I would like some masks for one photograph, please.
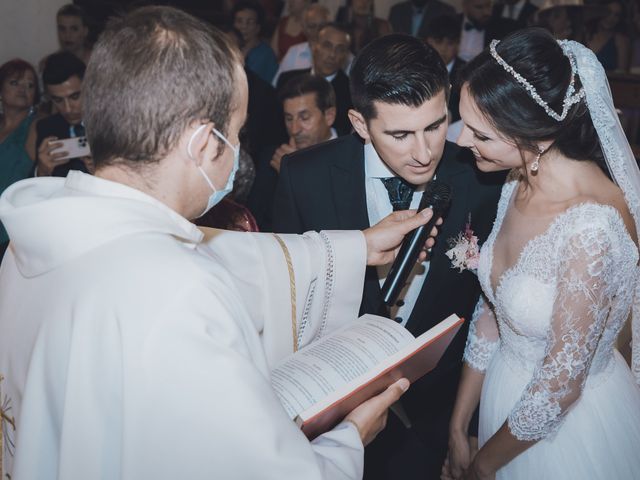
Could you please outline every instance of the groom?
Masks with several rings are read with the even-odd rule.
[[[454,312],[469,321],[480,292],[476,275],[470,271],[454,269],[445,253],[468,223],[482,244],[491,230],[503,177],[494,177],[478,172],[470,152],[446,141],[449,82],[446,68],[436,51],[416,38],[403,35],[389,35],[372,42],[355,59],[351,72],[350,85],[354,106],[348,115],[355,133],[296,152],[283,159],[274,206],[274,231],[300,233],[310,230],[333,229],[362,229],[374,224],[394,209],[417,208],[426,184],[435,177],[452,188],[452,202],[428,261],[416,265],[396,304],[389,311],[382,305],[380,284],[389,269],[368,268],[360,312],[387,315],[405,325],[416,337]],[[448,425],[455,398],[467,332],[466,328],[459,332],[436,369],[411,387],[396,415],[390,413],[387,429],[365,450],[365,479],[437,479],[447,451]]]

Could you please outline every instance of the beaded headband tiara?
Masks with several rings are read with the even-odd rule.
[[[569,52],[567,42],[562,40],[558,41],[564,53],[569,59],[571,67],[571,79],[564,98],[562,112],[558,113],[551,108],[546,101],[541,98],[534,86],[517,72],[498,54],[496,50],[499,40],[493,39],[490,44],[490,54],[497,62],[501,66],[516,79],[516,81],[522,85],[537,104],[542,107],[549,116],[559,122],[565,119],[570,108],[579,102],[585,97],[585,92],[583,87],[577,93],[575,90],[575,77],[577,70],[576,62],[574,56]]]

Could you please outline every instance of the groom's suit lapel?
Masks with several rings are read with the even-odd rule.
[[[366,200],[364,165],[364,148],[362,142],[354,136],[353,140],[347,143],[344,152],[332,160],[330,171],[333,204],[338,222],[338,229],[356,229],[363,230],[369,227],[369,221]]]
[[[333,159],[330,170],[333,201],[339,228],[344,229],[358,229],[363,230],[370,227],[367,204],[365,171],[364,146],[361,140],[354,135],[353,141],[348,143],[341,155]],[[365,273],[365,280],[363,297],[360,314],[371,313],[388,316],[382,302],[381,292],[376,267],[367,267]]]

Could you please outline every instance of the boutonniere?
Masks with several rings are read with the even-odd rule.
[[[448,243],[450,248],[446,253],[447,257],[451,260],[452,268],[456,268],[461,272],[466,269],[475,273],[478,267],[479,257],[479,250],[478,239],[471,228],[470,218],[466,224],[464,230],[455,237],[449,238]]]

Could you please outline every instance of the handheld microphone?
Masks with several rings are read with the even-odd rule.
[[[425,208],[432,208],[433,216],[426,224],[419,227],[407,234],[387,276],[381,290],[384,303],[388,306],[395,304],[396,300],[410,273],[429,234],[439,218],[445,214],[449,207],[451,199],[451,189],[447,184],[434,180],[427,184],[419,206],[419,212]]]

